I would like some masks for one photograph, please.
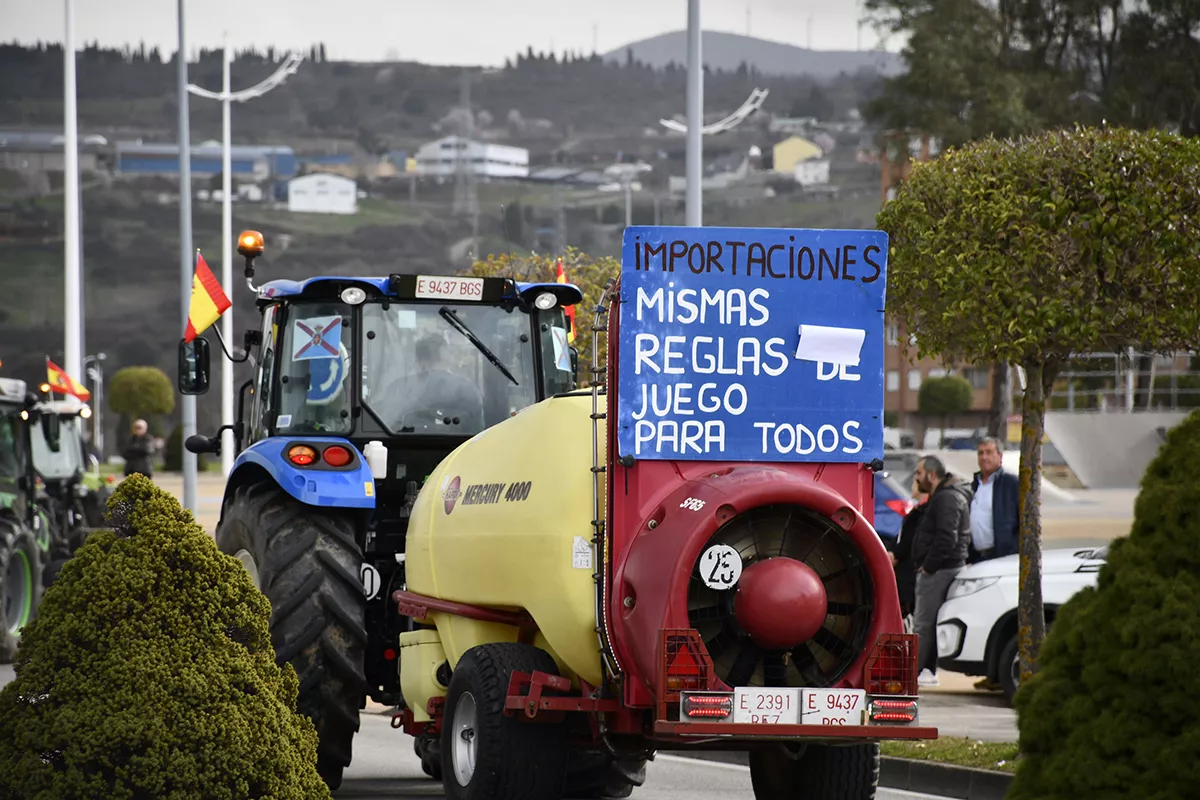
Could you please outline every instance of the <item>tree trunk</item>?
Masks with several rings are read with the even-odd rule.
[[[1027,362],[1024,366],[1026,377],[1022,416],[1019,477],[1019,576],[1018,635],[1021,681],[1025,682],[1036,672],[1038,655],[1045,633],[1042,587],[1041,521],[1040,514],[1042,443],[1045,421],[1046,397],[1055,377],[1055,368],[1043,362]]]
[[[1011,368],[1007,362],[993,362],[992,367],[992,394],[991,409],[988,427],[988,435],[999,438],[1003,441],[1007,441],[1007,418],[1012,412]]]

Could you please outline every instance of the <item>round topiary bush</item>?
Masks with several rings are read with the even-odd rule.
[[[330,796],[316,769],[317,738],[311,721],[295,712],[299,681],[290,665],[277,666],[268,631],[270,605],[237,560],[223,554],[178,502],[142,475],[123,480],[109,502],[111,531],[93,533],[48,589],[37,618],[24,631],[16,662],[16,679],[0,692],[0,798],[110,799],[151,797],[176,800],[266,798],[306,800]]]
[[[1173,800],[1196,795],[1196,754],[1200,752],[1200,723],[1190,701],[1200,650],[1200,490],[1192,462],[1200,446],[1200,412],[1195,412],[1173,430],[1143,476],[1131,535],[1113,543],[1095,589],[1083,590],[1061,608],[1040,652],[1039,672],[1020,688],[1015,698],[1022,756],[1009,796],[1013,800],[1072,800],[1085,797],[1135,797],[1139,800]]]

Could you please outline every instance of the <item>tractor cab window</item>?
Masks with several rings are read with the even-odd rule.
[[[473,304],[407,304],[392,302],[363,305],[363,402],[385,427],[396,434],[445,435],[473,435],[517,413],[537,400],[537,377],[534,370],[530,317],[520,310]]]
[[[556,307],[548,311],[537,310],[537,322],[540,339],[542,361],[544,373],[544,386],[545,396],[549,397],[574,390],[576,386],[576,377],[571,358],[570,351],[572,344],[569,340],[570,323],[561,307]]]
[[[22,477],[25,462],[20,413],[20,409],[10,408],[0,408],[0,482],[10,483]]]
[[[280,435],[307,433],[345,434],[352,430],[351,349],[354,343],[351,307],[341,303],[314,303],[295,303],[290,308],[282,326],[282,340],[274,355],[279,377],[274,387],[275,397],[261,399],[275,412],[275,429]]]
[[[72,478],[86,471],[81,444],[81,435],[78,427],[79,419],[75,417],[61,417],[60,445],[58,451],[51,450],[40,425],[34,427],[31,435],[33,464],[38,473],[46,480],[63,480]]]

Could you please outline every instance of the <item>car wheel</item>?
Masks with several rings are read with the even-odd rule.
[[[1020,683],[1020,668],[1018,642],[1017,637],[1013,636],[1001,652],[998,668],[1000,685],[1010,705]]]

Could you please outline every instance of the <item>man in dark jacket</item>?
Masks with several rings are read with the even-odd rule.
[[[999,439],[989,436],[980,442],[976,451],[980,471],[975,473],[972,484],[973,499],[971,505],[971,549],[969,555],[969,564],[994,558],[1018,553],[1018,476],[1006,472],[1002,466],[1002,445]]]
[[[915,477],[919,490],[929,494],[926,511],[912,543],[912,559],[917,571],[915,593],[914,629],[918,636],[918,684],[925,686],[938,686],[936,634],[937,616],[952,581],[960,568],[966,564],[970,542],[970,515],[971,489],[965,481],[947,472],[943,463],[934,456],[924,456],[918,464]]]
[[[144,420],[138,419],[132,424],[132,436],[122,452],[122,456],[125,460],[124,476],[128,477],[133,474],[138,473],[151,477],[153,476],[153,456],[155,452],[155,442],[148,432],[148,425]]]

